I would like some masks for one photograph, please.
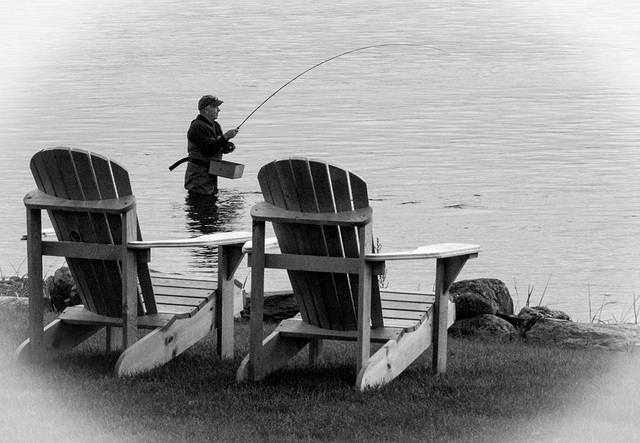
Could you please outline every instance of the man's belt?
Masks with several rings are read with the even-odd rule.
[[[190,157],[186,157],[179,160],[170,166],[169,168],[170,172],[180,165],[186,162],[190,162],[202,167],[207,168],[208,170],[209,166],[209,162],[208,162]]]

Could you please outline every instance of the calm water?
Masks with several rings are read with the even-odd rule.
[[[583,320],[605,303],[602,318],[629,318],[634,297],[640,296],[640,146],[640,5],[634,1],[430,1],[377,2],[369,0],[343,2],[229,1],[128,1],[96,0],[89,9],[81,0],[57,2],[3,2],[0,6],[0,162],[2,219],[0,268],[3,274],[26,273],[23,194],[34,187],[28,168],[29,157],[39,149],[61,145],[93,150],[121,161],[131,172],[147,239],[186,237],[209,230],[250,230],[249,207],[259,199],[255,176],[262,163],[292,154],[321,157],[355,171],[368,181],[376,218],[375,233],[386,252],[436,242],[456,241],[481,244],[486,252],[467,265],[460,278],[493,277],[504,281],[521,307],[530,291],[536,304],[547,286],[543,302]],[[291,78],[324,59],[363,46],[397,43],[423,46],[382,46],[341,57],[306,74],[276,95],[242,126],[231,160],[247,165],[243,179],[223,182],[219,205],[209,214],[190,212],[182,185],[184,166],[170,173],[166,168],[185,153],[185,133],[201,94],[213,93],[225,100],[219,120],[224,128],[236,126],[262,101]],[[207,275],[215,265],[209,251],[156,252],[151,265],[161,270]],[[389,268],[387,279],[392,289],[431,289],[432,267],[412,262],[408,267]],[[249,273],[243,266],[237,276],[242,281]]]

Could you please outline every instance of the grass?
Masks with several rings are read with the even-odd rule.
[[[640,296],[636,296],[635,292],[633,293],[631,305],[623,308],[618,318],[614,313],[610,312],[612,320],[610,321],[605,321],[601,318],[605,307],[618,306],[619,302],[612,301],[608,300],[609,294],[605,294],[603,297],[599,308],[592,315],[591,299],[590,288],[588,292],[589,304],[589,314],[590,322],[595,323],[629,323],[638,325],[638,322],[640,314]]]
[[[632,295],[631,304],[627,305],[618,301],[610,301],[611,294],[604,294],[597,310],[593,311],[591,292],[590,285],[587,285],[587,297],[589,317],[588,321],[592,323],[612,324],[633,324],[637,325],[640,318],[640,297],[634,292]],[[525,307],[529,307],[532,303],[532,298],[534,291],[534,286],[527,285],[527,296],[525,302]],[[535,306],[543,306],[543,301],[550,283],[551,275],[550,275],[537,303]],[[520,299],[516,280],[514,278],[514,287],[516,294],[516,305]],[[618,307],[622,305],[622,312],[618,315],[612,311],[612,307]],[[605,313],[605,308],[608,308],[607,313],[608,317],[602,318]],[[517,305],[515,308],[516,312],[518,312]]]
[[[223,362],[214,357],[212,337],[204,340],[168,364],[143,375],[121,379],[112,378],[111,371],[118,355],[101,352],[101,336],[68,356],[42,365],[19,366],[12,361],[12,353],[27,334],[27,309],[22,305],[0,304],[0,427],[3,441],[90,441],[94,442],[209,441],[318,442],[323,441],[376,442],[381,441],[426,442],[633,441],[640,433],[640,377],[636,376],[640,357],[634,354],[560,349],[515,343],[493,343],[451,338],[447,374],[433,377],[429,369],[430,356],[422,356],[402,376],[382,389],[360,393],[353,389],[355,374],[349,344],[327,344],[327,363],[315,368],[306,367],[304,354],[291,367],[258,384],[236,385],[235,371],[247,350],[248,324],[236,323],[238,349],[234,361]],[[47,321],[55,317],[49,312]]]
[[[27,281],[26,276],[21,276],[17,275],[7,276],[4,275],[0,268],[0,296],[17,297],[26,297],[28,296],[26,284]]]

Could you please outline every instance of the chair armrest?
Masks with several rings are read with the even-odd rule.
[[[368,207],[349,211],[345,211],[334,213],[311,213],[287,210],[277,207],[266,202],[259,202],[252,207],[251,211],[251,215],[254,220],[282,223],[311,224],[319,225],[348,226],[353,227],[366,225],[372,221],[372,208]]]
[[[24,204],[29,209],[63,210],[77,212],[98,212],[108,214],[122,214],[130,211],[135,208],[136,201],[133,195],[113,199],[95,200],[89,200],[85,201],[64,199],[52,196],[40,190],[35,190],[28,193],[24,198]]]
[[[265,239],[265,249],[275,249],[279,247],[277,238],[275,237],[270,237]],[[252,251],[252,241],[249,241],[244,244],[242,251],[244,253],[249,253],[249,255]]]
[[[132,249],[168,248],[188,247],[207,246],[242,245],[251,240],[252,236],[251,232],[242,231],[236,232],[228,232],[204,235],[188,239],[161,240],[155,241],[130,241],[127,246]]]
[[[387,253],[375,253],[367,254],[365,258],[368,261],[386,261],[393,260],[446,258],[451,257],[468,255],[469,256],[476,256],[482,251],[481,247],[477,245],[450,243],[443,243],[433,245],[423,246],[413,250]]]

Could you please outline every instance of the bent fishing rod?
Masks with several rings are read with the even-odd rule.
[[[450,54],[449,52],[432,46],[423,44],[401,43],[389,43],[385,44],[378,44],[361,47],[344,52],[326,59],[312,66],[294,77],[288,81],[269,96],[261,103],[235,128],[238,129],[257,111],[268,101],[284,88],[308,72],[324,64],[341,57],[357,52],[375,48],[393,46],[403,46],[424,47],[448,54]]]

